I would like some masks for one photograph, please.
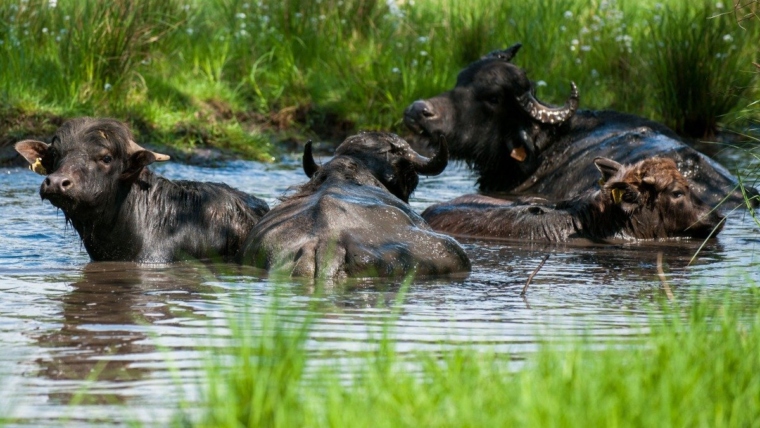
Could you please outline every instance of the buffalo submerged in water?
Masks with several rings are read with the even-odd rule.
[[[523,70],[510,62],[522,45],[517,44],[505,50],[493,52],[472,63],[459,73],[455,87],[451,90],[429,99],[415,101],[404,111],[404,122],[411,130],[428,138],[440,132],[446,137],[452,158],[466,161],[477,173],[481,191],[540,195],[552,200],[568,199],[593,187],[597,177],[593,159],[603,156],[622,164],[632,164],[650,157],[671,158],[690,183],[692,191],[703,201],[714,207],[726,197],[731,204],[743,203],[744,199],[736,179],[723,166],[688,146],[686,142],[665,126],[637,116],[611,111],[578,110],[579,96],[575,84],[571,84],[570,96],[563,107],[549,107],[534,97],[535,88]],[[757,195],[757,190],[748,188],[749,196]]]
[[[596,241],[616,239],[708,238],[720,232],[724,218],[699,199],[691,190],[688,183],[676,168],[672,159],[666,158],[647,159],[627,167],[607,158],[597,158],[593,161],[601,174],[601,188],[589,190],[574,198],[554,204],[533,200],[510,202],[481,195],[466,195],[448,202],[430,206],[421,215],[436,230],[456,235],[486,238],[501,238],[560,242],[580,238]]]
[[[319,167],[312,158],[311,143],[306,143],[303,160],[304,171],[311,179],[275,207],[255,226],[247,240],[240,262],[285,275],[330,280],[351,277],[416,275],[421,276],[469,272],[471,263],[461,246],[453,238],[434,232],[408,204],[408,198],[418,185],[418,175],[438,175],[447,165],[448,153],[445,141],[441,142],[435,156],[429,159],[419,155],[402,139],[391,133],[365,132],[348,138],[336,149],[334,159]]]
[[[62,210],[66,219],[78,233],[91,259],[95,261],[130,261],[150,263],[163,263],[186,259],[215,259],[230,260],[236,255],[250,230],[269,209],[264,201],[220,183],[206,183],[191,181],[171,181],[150,171],[149,164],[168,160],[169,156],[146,150],[136,144],[128,127],[118,120],[86,117],[67,121],[57,131],[50,144],[34,140],[26,140],[16,143],[15,148],[29,163],[34,171],[45,176],[40,188],[40,196]]]

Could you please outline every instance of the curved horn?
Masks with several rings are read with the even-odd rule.
[[[571,91],[570,96],[563,107],[555,108],[547,106],[535,98],[530,90],[517,98],[518,101],[524,110],[534,119],[544,124],[560,124],[574,115],[579,105],[579,95],[577,87],[575,83],[571,81]]]
[[[442,133],[439,137],[439,147],[437,153],[430,159],[420,155],[412,150],[411,153],[410,159],[417,173],[423,175],[437,175],[443,172],[447,165],[449,155],[447,143],[445,138]]]
[[[306,175],[310,178],[321,168],[315,161],[313,157],[312,148],[312,142],[310,139],[305,145],[304,149],[304,153],[302,159],[302,163],[303,169]]]
[[[159,162],[168,161],[171,157],[168,155],[162,154],[145,149],[137,144],[137,143],[130,139],[128,148],[127,153],[130,155],[139,151],[147,151],[153,154],[155,158],[155,161]]]

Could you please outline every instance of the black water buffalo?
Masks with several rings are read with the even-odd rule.
[[[630,166],[623,166],[607,158],[597,158],[593,162],[602,174],[602,188],[585,191],[581,196],[552,205],[540,202],[511,202],[480,195],[467,195],[448,202],[431,206],[422,213],[422,217],[436,230],[456,235],[497,238],[506,238],[551,241],[565,241],[572,238],[584,238],[596,241],[611,239],[658,239],[676,237],[706,238],[719,232],[723,224],[723,217],[699,199],[691,190],[687,181],[679,172],[673,160],[668,158],[655,158],[644,160]]]
[[[418,174],[439,175],[447,165],[448,153],[446,143],[442,142],[436,155],[429,159],[420,156],[402,139],[392,133],[366,132],[348,138],[336,149],[334,158],[320,167],[313,160],[310,142],[306,145],[303,160],[304,171],[311,179],[270,211],[252,231],[246,242],[241,262],[286,275],[333,280],[348,277],[419,275],[435,275],[470,271],[470,261],[456,240],[434,232],[406,202],[418,183]]]
[[[269,209],[264,201],[219,183],[205,183],[189,181],[170,181],[150,171],[147,166],[154,162],[168,160],[169,156],[143,149],[135,143],[128,127],[117,120],[98,118],[79,118],[65,122],[57,131],[49,145],[39,141],[27,140],[17,143],[15,148],[30,164],[34,171],[46,176],[40,188],[41,197],[63,211],[66,219],[79,234],[90,257],[95,261],[129,261],[157,263],[188,259],[220,258],[229,261],[236,255],[250,230]]]
[[[737,180],[724,167],[693,149],[667,127],[637,116],[610,111],[594,111],[578,110],[579,96],[575,84],[571,84],[571,93],[565,105],[557,108],[549,107],[535,98],[533,85],[524,71],[510,62],[521,46],[517,44],[505,50],[493,52],[472,63],[459,73],[455,88],[430,99],[414,101],[404,112],[404,123],[413,131],[425,137],[442,132],[449,143],[452,158],[466,161],[477,172],[481,192],[507,192],[515,194],[537,194],[555,200],[569,198],[593,186],[596,179],[593,158],[606,157],[626,165],[655,156],[671,158],[691,184],[691,188],[702,200],[711,205],[718,204],[728,193],[731,204],[743,201],[741,192],[736,190]],[[752,196],[758,193],[750,189]]]

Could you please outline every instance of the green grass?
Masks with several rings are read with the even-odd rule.
[[[202,383],[199,405],[188,403],[177,419],[177,425],[227,427],[262,426],[398,427],[439,426],[678,426],[759,426],[760,418],[760,295],[755,288],[727,293],[724,298],[696,297],[693,301],[653,308],[650,324],[636,340],[593,343],[587,337],[548,340],[518,365],[507,355],[465,347],[433,353],[403,354],[395,350],[391,323],[377,342],[377,348],[354,356],[349,366],[319,364],[319,356],[305,349],[312,320],[298,321],[293,313],[270,311],[263,321],[251,316],[231,319],[232,332],[228,346],[212,348]]]
[[[402,130],[402,111],[411,101],[450,89],[460,68],[487,52],[520,41],[525,45],[515,61],[535,80],[547,83],[537,88],[539,97],[561,104],[571,79],[579,84],[584,108],[612,108],[659,119],[682,133],[698,137],[711,136],[720,124],[742,127],[746,121],[759,119],[757,78],[758,44],[757,0],[744,0],[735,14],[729,1],[721,9],[712,1],[603,1],[559,0],[535,2],[506,2],[495,0],[420,0],[395,3],[377,0],[154,0],[101,2],[93,0],[10,0],[0,3],[0,134],[13,141],[21,136],[50,134],[51,124],[78,115],[113,116],[130,122],[144,143],[166,144],[181,148],[204,144],[226,148],[263,160],[276,152],[272,141],[308,137],[335,140],[358,129]]]

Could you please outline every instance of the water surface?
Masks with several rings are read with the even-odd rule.
[[[275,284],[255,270],[231,265],[206,265],[198,262],[144,267],[128,263],[91,263],[74,230],[65,226],[63,215],[37,195],[41,177],[21,168],[0,169],[0,380],[0,413],[18,418],[22,426],[60,426],[63,417],[69,426],[122,424],[132,421],[155,423],[170,418],[180,396],[193,396],[194,389],[172,377],[172,369],[184,380],[197,378],[203,357],[195,348],[227,336],[226,317],[238,311],[265,311]],[[662,253],[662,268],[673,299],[686,299],[695,292],[716,293],[760,282],[760,230],[744,210],[731,214],[721,235],[705,245],[692,264],[688,264],[702,242],[628,243],[604,246],[471,241],[463,242],[473,262],[473,272],[465,279],[416,280],[411,285],[401,305],[397,333],[400,351],[439,350],[443,346],[489,346],[518,357],[535,349],[538,337],[590,334],[595,339],[625,340],[640,332],[655,308],[650,302],[666,294],[657,272],[657,254]],[[281,284],[282,303],[301,312],[319,311],[309,347],[327,363],[349,360],[355,351],[368,349],[397,299],[401,281],[365,281],[329,289],[317,297],[312,286],[296,282]],[[306,181],[296,158],[272,165],[237,160],[215,168],[168,163],[155,168],[169,178],[224,182],[262,197],[274,206],[292,185]],[[419,212],[430,204],[475,191],[474,179],[464,167],[454,165],[438,177],[423,177],[411,203]],[[533,280],[525,298],[519,296],[527,278],[546,254],[551,256]],[[724,157],[734,164],[741,156],[729,153]]]

